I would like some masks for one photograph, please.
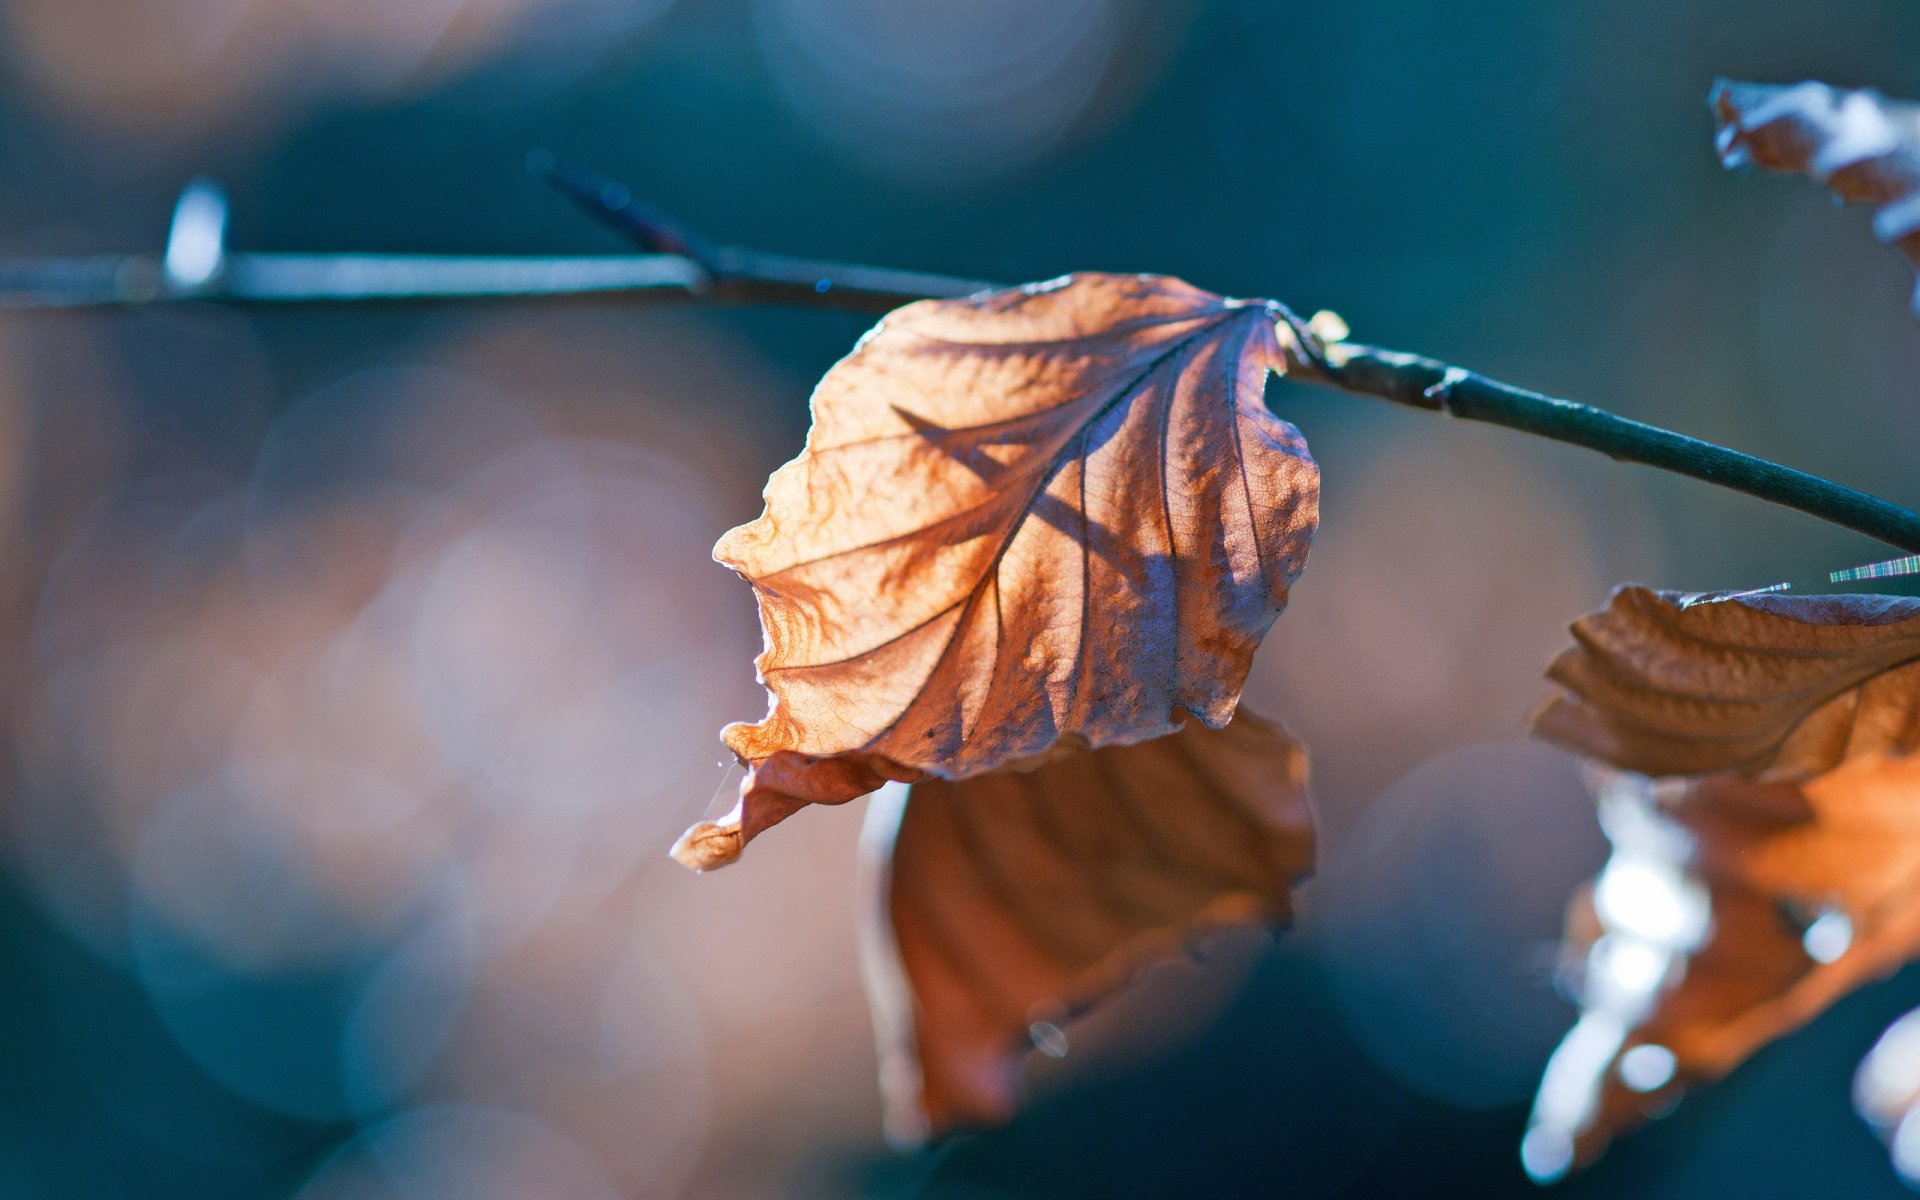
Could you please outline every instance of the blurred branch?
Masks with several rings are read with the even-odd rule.
[[[1005,286],[987,281],[793,257],[718,244],[693,231],[655,207],[636,200],[626,185],[537,152],[530,160],[529,169],[590,216],[647,252],[679,254],[695,262],[706,276],[704,288],[696,289],[701,298],[725,302],[798,304],[844,310],[883,312],[918,299],[958,297]]]
[[[185,301],[270,305],[596,296],[649,297],[724,303],[772,303],[879,313],[921,299],[958,297],[1000,286],[983,281],[794,257],[717,244],[634,197],[623,184],[539,154],[529,166],[564,197],[644,250],[642,254],[566,257],[231,253],[225,248],[226,202],[213,184],[190,185],[177,204],[165,254],[0,262],[0,309],[99,309]],[[1792,508],[1909,551],[1920,552],[1920,515],[1875,497],[1772,462],[1586,406],[1521,389],[1433,359],[1342,341],[1327,342],[1280,304],[1274,310],[1290,324],[1301,378],[1407,406],[1506,427],[1716,484]]]
[[[201,285],[185,287],[168,275],[161,256],[138,255],[0,262],[0,308],[20,310],[108,309],[186,301],[276,305],[565,296],[686,291],[698,284],[697,271],[685,260],[669,256],[517,257],[243,253],[229,256],[220,275]]]
[[[225,246],[227,204],[217,187],[202,180],[188,187],[177,202],[164,253],[0,261],[0,310],[108,309],[193,301],[240,305],[320,305],[349,303],[611,296],[748,303],[775,303],[880,312],[928,295],[961,295],[995,286],[989,283],[718,247],[689,235],[677,240],[666,224],[644,226],[641,207],[603,180],[590,204],[585,190],[595,178],[576,169],[553,166],[541,171],[557,188],[629,238],[645,241],[643,254],[571,256],[481,256],[235,252]]]

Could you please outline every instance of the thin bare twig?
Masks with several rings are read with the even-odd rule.
[[[1617,461],[1635,462],[1698,479],[1788,507],[1912,552],[1920,540],[1920,515],[1887,501],[1771,461],[1620,416],[1592,406],[1545,396],[1425,357],[1367,346],[1344,344],[1325,348],[1320,380],[1338,388],[1468,420],[1494,424],[1600,452]]]
[[[263,305],[607,296],[793,305],[879,313],[919,299],[959,297],[998,286],[984,281],[771,254],[715,243],[634,197],[624,185],[544,157],[532,167],[568,199],[648,252],[635,255],[557,257],[230,253],[225,246],[226,204],[215,187],[199,182],[179,200],[165,254],[0,262],[0,309],[98,309],[184,301]],[[1281,306],[1275,306],[1295,328],[1300,374],[1311,381],[1406,406],[1499,425],[1699,479],[1798,510],[1908,551],[1920,552],[1920,515],[1878,498],[1766,460],[1579,404],[1530,392],[1434,359],[1347,342],[1325,345]]]
[[[777,303],[879,313],[926,296],[959,296],[997,286],[986,282],[750,251],[709,242],[633,201],[621,186],[576,168],[535,164],[550,182],[593,215],[650,252],[632,255],[546,256],[469,256],[377,254],[306,254],[230,251],[225,244],[226,201],[214,185],[200,181],[186,188],[176,206],[164,254],[0,261],[0,309],[109,309],[191,301],[268,306],[609,296],[732,303]]]

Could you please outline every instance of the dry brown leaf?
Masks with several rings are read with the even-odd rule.
[[[1920,106],[1891,100],[1871,90],[1839,90],[1816,82],[1776,86],[1720,81],[1710,97],[1718,123],[1716,143],[1724,163],[1730,167],[1755,164],[1775,171],[1808,175],[1819,180],[1845,201],[1878,206],[1873,222],[1878,239],[1896,246],[1920,270]],[[1920,309],[1920,291],[1916,291],[1914,305]]]
[[[1058,1039],[1057,1025],[1203,929],[1233,922],[1285,920],[1291,913],[1290,888],[1311,869],[1314,834],[1306,795],[1306,751],[1281,728],[1243,710],[1220,731],[1192,720],[1170,737],[1060,758],[1036,769],[914,784],[902,804],[874,802],[868,825],[876,878],[875,915],[866,940],[867,975],[879,1032],[889,1131],[900,1140],[1004,1121],[1017,1107],[1020,1063],[1031,1042]]]
[[[1763,1045],[1801,1026],[1850,990],[1893,971],[1920,952],[1920,756],[1867,754],[1802,783],[1765,782],[1728,775],[1661,782],[1626,773],[1596,771],[1603,821],[1615,849],[1604,871],[1570,908],[1565,952],[1569,978],[1583,1013],[1547,1066],[1522,1156],[1535,1177],[1553,1178],[1596,1157],[1614,1136],[1670,1108],[1685,1088],[1722,1077]]]
[[[1536,731],[1604,764],[1594,775],[1613,855],[1597,882],[1571,906],[1566,944],[1583,1016],[1556,1053],[1542,1084],[1523,1153],[1530,1172],[1549,1178],[1592,1159],[1614,1135],[1673,1104],[1683,1087],[1722,1076],[1763,1044],[1802,1024],[1849,990],[1920,953],[1920,701],[1920,601],[1894,597],[1685,596],[1630,587],[1617,590],[1607,609],[1574,624],[1575,643],[1548,672],[1563,689],[1536,716]]]
[[[1907,751],[1920,744],[1920,599],[1879,596],[1691,596],[1630,586],[1616,590],[1605,610],[1582,618],[1571,627],[1576,643],[1552,664],[1547,675],[1563,688],[1534,718],[1535,732],[1582,754],[1625,770],[1656,776],[1728,771],[1808,778],[1856,754]]]
[[[1275,305],[1222,299],[1167,277],[1088,274],[958,300],[917,302],[887,316],[817,387],[807,448],[768,481],[765,515],[723,537],[715,555],[754,585],[767,644],[756,664],[773,700],[764,721],[729,726],[722,736],[749,771],[732,814],[688,831],[674,855],[697,870],[730,863],[750,838],[809,803],[841,803],[893,780],[960,779],[1052,753],[1145,740],[1171,732],[1187,712],[1217,728],[1231,716],[1255,646],[1285,603],[1317,522],[1318,473],[1297,430],[1263,408],[1263,382],[1286,365]]]

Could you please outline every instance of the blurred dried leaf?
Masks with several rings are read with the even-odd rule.
[[[765,515],[723,537],[715,556],[754,584],[767,646],[756,663],[773,699],[763,722],[728,726],[723,738],[750,771],[731,814],[688,831],[673,853],[701,870],[730,863],[747,840],[809,803],[841,803],[893,780],[960,779],[1053,754],[1170,734],[1188,712],[1216,728],[1231,718],[1254,648],[1285,603],[1317,522],[1318,473],[1298,432],[1263,407],[1264,379],[1287,366],[1273,304],[1225,300],[1167,277],[1085,274],[959,300],[918,302],[888,315],[816,388],[808,448],[768,480]]]
[[[1785,87],[1722,81],[1717,83],[1710,98],[1718,124],[1716,144],[1725,165],[1732,167],[1754,164],[1779,172],[1804,174],[1819,180],[1845,201],[1878,206],[1873,225],[1880,240],[1896,246],[1920,270],[1920,106],[1890,100],[1872,90],[1838,90],[1813,81]],[[1916,291],[1914,303],[1920,309],[1920,291]]]
[[[877,860],[876,910],[865,941],[869,989],[879,1030],[889,1129],[900,1141],[1004,1121],[1018,1105],[1020,1063],[1030,1043],[1064,1045],[1057,1026],[1154,961],[1175,955],[1188,936],[1231,922],[1286,920],[1291,914],[1290,888],[1312,867],[1314,833],[1306,794],[1307,754],[1284,730],[1241,709],[1224,730],[1191,721],[1170,737],[1065,757],[1026,772],[1005,771],[956,781],[932,779],[911,786],[903,804],[875,802],[869,814],[869,851]]]
[[[1548,1065],[1528,1130],[1528,1168],[1548,1178],[1595,1158],[1612,1137],[1670,1108],[1686,1087],[1719,1079],[1768,1042],[1803,1025],[1854,988],[1897,969],[1920,951],[1920,757],[1867,754],[1802,783],[1714,775],[1698,779],[1656,781],[1632,774],[1596,772],[1604,820],[1615,849],[1604,872],[1570,907],[1564,961],[1583,1013]]]
[[[1604,872],[1570,907],[1565,953],[1583,1015],[1547,1067],[1523,1152],[1530,1172],[1549,1178],[1593,1159],[1613,1136],[1672,1105],[1684,1087],[1722,1076],[1771,1039],[1800,1026],[1845,993],[1920,953],[1920,670],[1920,600],[1874,596],[1687,596],[1633,587],[1618,589],[1606,610],[1574,623],[1575,646],[1553,663],[1549,676],[1564,688],[1536,716],[1536,732],[1613,767],[1594,771],[1603,822],[1615,849]]]
[[[1908,1186],[1920,1186],[1920,1099],[1920,1009],[1906,1013],[1888,1027],[1859,1066],[1854,1082],[1855,1110],[1888,1142],[1894,1167]]]

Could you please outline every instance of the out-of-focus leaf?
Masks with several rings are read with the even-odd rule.
[[[869,814],[869,852],[875,856],[876,908],[865,945],[891,1133],[903,1140],[1005,1120],[1018,1105],[1020,1061],[1032,1041],[1046,1047],[1061,1036],[1055,1026],[1203,929],[1233,922],[1286,920],[1291,914],[1290,889],[1312,866],[1314,834],[1306,795],[1306,751],[1279,727],[1241,710],[1224,730],[1191,721],[1172,736],[1060,758],[1025,772],[1006,771],[954,781],[931,779],[911,786],[903,804],[875,802]]]
[[[1861,1064],[1854,1081],[1854,1100],[1857,1111],[1888,1141],[1894,1167],[1909,1186],[1920,1187],[1920,1010],[1913,1010],[1895,1021],[1881,1036]]]
[[[1854,988],[1893,971],[1920,951],[1920,756],[1857,756],[1806,782],[1765,782],[1728,775],[1656,782],[1640,775],[1596,770],[1596,788],[1613,851],[1605,870],[1571,907],[1565,950],[1568,979],[1583,1013],[1548,1065],[1523,1149],[1529,1170],[1548,1179],[1595,1158],[1612,1137],[1671,1107],[1686,1087],[1720,1078],[1769,1041],[1799,1027]]]
[[[1724,1075],[1765,1043],[1801,1025],[1845,993],[1920,953],[1920,656],[1920,601],[1890,597],[1684,596],[1630,587],[1617,590],[1607,609],[1574,624],[1575,646],[1553,663],[1549,676],[1563,688],[1536,716],[1536,731],[1604,764],[1592,773],[1613,852],[1604,872],[1570,907],[1565,962],[1583,1013],[1547,1068],[1522,1154],[1531,1173],[1547,1179],[1594,1158],[1613,1136],[1672,1105],[1685,1087]]]
[[[1920,270],[1920,106],[1891,100],[1871,90],[1840,90],[1815,82],[1778,86],[1719,81],[1710,97],[1718,124],[1716,142],[1723,162],[1730,167],[1755,164],[1775,171],[1808,175],[1822,182],[1843,200],[1877,206],[1873,227],[1879,239],[1895,246]],[[1913,302],[1920,309],[1919,289]]]
[[[674,849],[681,862],[701,870],[730,863],[750,838],[809,803],[841,803],[892,780],[959,779],[1062,752],[1140,741],[1173,732],[1187,712],[1216,728],[1231,717],[1255,646],[1285,603],[1317,522],[1318,473],[1298,432],[1263,408],[1263,382],[1286,365],[1275,305],[1222,299],[1166,277],[1086,274],[959,300],[917,302],[886,317],[817,387],[807,449],[769,479],[764,516],[725,535],[715,556],[754,584],[767,643],[756,664],[773,700],[766,719],[722,735],[749,771],[737,807],[721,821],[694,826]]]

